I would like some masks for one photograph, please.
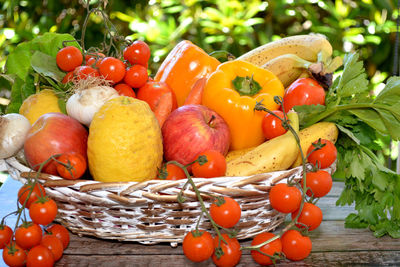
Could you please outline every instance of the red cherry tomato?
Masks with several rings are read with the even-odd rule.
[[[73,73],[77,80],[83,80],[88,78],[89,77],[99,77],[100,75],[97,69],[95,69],[89,66],[78,66],[78,67],[74,69],[74,73]]]
[[[301,192],[298,188],[294,186],[290,186],[284,183],[280,183],[273,186],[270,191],[269,195],[269,199],[272,207],[276,210],[283,213],[290,213],[296,211],[300,206],[301,201],[302,197]]]
[[[58,174],[62,177],[69,180],[75,180],[80,178],[85,172],[87,168],[87,165],[86,160],[81,154],[73,152],[69,153],[66,153],[57,158],[58,162],[56,162],[56,166]],[[61,162],[67,165],[67,166],[64,165],[60,163],[59,162]]]
[[[9,266],[18,267],[22,267],[26,265],[27,252],[13,241],[12,243],[4,248],[2,256],[5,263]]]
[[[282,246],[282,250],[285,255],[287,259],[294,261],[299,261],[305,259],[311,253],[312,247],[312,243],[310,238],[306,236],[302,236],[300,232],[296,230],[288,230],[283,234],[281,238]]]
[[[58,261],[62,256],[64,250],[63,245],[60,239],[59,240],[56,236],[50,235],[44,235],[42,239],[40,244],[48,248],[52,253],[55,261]]]
[[[102,76],[106,79],[112,81],[113,83],[117,83],[121,81],[124,77],[126,72],[125,68],[125,64],[120,60],[116,58],[112,57],[107,57],[103,59],[99,65],[99,71]]]
[[[9,226],[5,225],[1,225],[0,223],[0,249],[3,249],[10,241],[13,233],[12,229]]]
[[[52,225],[46,229],[47,232],[57,237],[62,242],[64,250],[67,248],[70,240],[70,238],[68,230],[63,226],[59,224],[54,224]]]
[[[324,196],[328,194],[331,189],[332,185],[332,178],[330,174],[326,171],[322,170],[317,170],[319,171],[315,171],[307,172],[306,177],[306,187],[308,187],[311,189],[307,190],[307,196],[313,196],[317,198],[323,197]],[[303,180],[302,183],[303,185]]]
[[[162,95],[166,93],[172,93],[173,97],[173,103],[172,110],[175,110],[177,107],[177,103],[175,94],[165,82],[162,82],[148,81],[142,87],[141,86],[137,92],[137,98],[141,100],[146,101],[149,105],[152,111],[154,111],[158,104],[160,100]]]
[[[301,213],[298,219],[298,222],[302,224],[296,224],[296,226],[300,228],[304,228],[303,224],[304,225],[307,226],[309,231],[311,231],[315,229],[321,224],[323,217],[323,215],[321,209],[317,206],[313,204],[309,203],[304,203],[304,205]],[[297,216],[298,212],[298,210],[291,214],[292,219],[293,219]]]
[[[81,52],[77,47],[72,46],[68,46],[59,50],[56,56],[56,62],[58,67],[62,70],[68,72],[73,70],[77,67],[81,65],[83,61],[83,56]]]
[[[51,267],[53,266],[55,261],[52,252],[46,247],[42,245],[38,245],[29,250],[27,257],[27,267],[38,267],[36,266],[45,267]]]
[[[139,88],[145,85],[148,80],[148,77],[147,68],[141,65],[133,65],[126,70],[126,74],[124,78],[124,82],[133,88]]]
[[[41,227],[37,224],[30,222],[29,223],[25,223],[18,227],[15,231],[15,240],[18,245],[22,248],[25,249],[29,249],[39,244],[42,238],[42,231]]]
[[[234,226],[239,222],[241,215],[241,208],[237,201],[232,198],[224,196],[222,201],[219,199],[215,199],[213,203],[211,204],[209,209],[212,219],[219,225],[225,228],[230,228]]]
[[[41,199],[38,201],[33,203],[29,209],[29,213],[30,217],[34,223],[42,225],[47,225],[51,223],[55,218],[57,214],[58,208],[57,210],[57,205],[54,200],[47,197],[45,197],[42,201]]]
[[[210,258],[214,251],[214,242],[212,237],[209,232],[202,230],[197,231],[199,232],[192,231],[187,233],[183,241],[182,247],[185,255],[188,259],[194,262],[201,262],[206,260]]]
[[[267,140],[272,139],[278,136],[282,135],[288,131],[282,126],[282,122],[280,119],[269,113],[268,113],[263,117],[262,124],[262,129],[264,136]],[[282,111],[276,110],[272,112],[283,119],[284,115]]]
[[[223,255],[218,258],[215,252],[213,253],[212,258],[213,261],[216,266],[221,267],[231,267],[236,266],[239,262],[241,258],[242,253],[241,249],[240,244],[236,238],[230,238],[229,235],[224,233],[225,234],[222,234],[223,239],[227,242],[227,244],[221,240],[222,241],[219,241],[219,237],[217,235],[214,239],[214,247],[216,248],[220,245],[221,248],[223,252]]]
[[[326,144],[321,148],[312,152],[312,151],[316,147],[313,145],[318,143],[318,141],[312,143],[314,144],[310,146],[307,151],[308,158],[308,162],[312,163],[315,166],[317,166],[322,169],[326,168],[333,164],[337,157],[337,150],[334,144],[330,141],[325,139],[321,139],[321,144]]]
[[[201,156],[205,157],[207,161],[206,163],[200,164],[197,160],[196,162],[192,164],[192,171],[194,176],[197,177],[209,178],[216,177],[221,177],[225,175],[226,169],[226,161],[224,155],[218,151],[214,150],[207,150],[199,154],[196,156],[196,160],[197,159]]]
[[[150,59],[150,48],[145,42],[138,40],[134,42],[129,46],[124,49],[123,54],[124,59],[128,60],[131,65],[139,64],[147,68],[147,64],[149,59]]]
[[[283,99],[284,102],[283,105],[285,112],[287,112],[295,106],[302,105],[315,105],[319,104],[321,105],[325,105],[325,92],[323,88],[314,80],[310,78],[300,78],[293,82],[285,91]]]
[[[280,253],[282,250],[282,244],[280,238],[278,238],[273,241],[261,247],[260,250],[264,253],[272,256],[276,253]],[[272,259],[268,256],[264,255],[257,251],[252,249],[251,254],[252,257],[258,264],[263,265],[271,265],[273,264]],[[251,244],[253,246],[255,246],[269,240],[276,236],[272,233],[266,232],[256,235]]]
[[[25,206],[28,210],[32,203],[33,203],[41,196],[45,196],[46,194],[44,187],[41,184],[37,183],[35,184],[26,184],[22,186],[19,190],[18,195],[18,200],[21,205],[22,205],[26,202],[25,201],[29,194],[29,191],[32,190],[32,192],[29,197]]]
[[[94,68],[99,69],[101,62],[103,58],[99,58],[91,57],[86,61],[86,65]]]
[[[158,179],[169,180],[178,180],[187,178],[187,177],[183,169],[176,165],[171,163],[166,163],[159,172],[157,177]]]
[[[87,62],[90,60],[88,59],[95,58],[95,59],[98,58],[100,59],[105,57],[105,54],[104,54],[100,52],[93,52],[95,53],[90,52],[90,53],[85,55],[85,61]]]
[[[114,88],[119,94],[120,95],[131,97],[135,98],[136,96],[135,92],[134,91],[130,86],[124,83],[120,83],[116,85],[115,84]]]
[[[67,73],[64,77],[62,81],[62,83],[66,84],[67,83],[72,82],[74,77],[74,71],[71,71]]]

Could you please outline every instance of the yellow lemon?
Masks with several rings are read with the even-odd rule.
[[[62,113],[58,102],[59,100],[53,90],[47,89],[43,90],[30,96],[24,100],[19,110],[19,114],[25,116],[29,121],[31,125],[42,115],[48,113],[53,112],[57,112]]]
[[[138,182],[155,178],[163,160],[163,148],[161,131],[157,119],[146,102],[130,97],[121,96],[107,101],[94,116],[89,128],[88,147],[88,154],[89,168],[92,175],[95,180],[103,182],[132,181]]]

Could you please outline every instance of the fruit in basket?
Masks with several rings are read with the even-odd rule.
[[[89,128],[88,149],[89,169],[94,179],[103,182],[128,181],[136,181],[138,182],[155,178],[158,170],[161,166],[163,155],[162,137],[158,122],[150,108],[146,102],[133,98],[124,96],[120,96],[106,102],[95,115]]]
[[[217,177],[221,177],[225,175],[226,169],[226,161],[224,156],[221,152],[214,150],[206,150],[196,155],[195,159],[199,159],[191,165],[192,171],[194,177],[210,178]]]
[[[81,154],[86,158],[88,132],[78,121],[62,113],[48,113],[41,116],[33,125],[28,134],[24,147],[25,158],[31,167],[38,171],[38,165],[49,159],[52,155],[74,152]],[[42,170],[42,172],[50,174],[57,175],[56,165],[54,161],[46,164]]]
[[[167,161],[175,160],[185,165],[195,160],[197,154],[201,153],[206,150],[216,150],[224,155],[228,152],[230,141],[230,134],[228,126],[218,113],[202,105],[185,105],[173,111],[166,120],[162,128],[162,132],[164,148],[164,156]]]
[[[52,112],[57,112],[61,113],[62,112],[59,105],[59,99],[56,95],[54,91],[49,89],[45,89],[30,96],[24,100],[19,110],[19,114],[24,115],[29,121],[33,125],[34,123],[41,115]]]
[[[283,170],[289,168],[297,157],[299,150],[296,140],[291,131],[289,131],[282,135],[267,141],[256,147],[243,155],[228,162],[227,167],[226,176],[247,176],[267,172]],[[289,112],[287,116],[290,121],[290,124],[297,133],[299,129],[299,119],[296,112]]]
[[[15,113],[11,113],[0,116],[0,159],[7,158],[12,156],[16,154],[23,146],[28,132],[31,127],[30,123],[27,118],[22,115]]]
[[[284,111],[287,112],[295,106],[302,105],[325,105],[325,91],[323,87],[315,80],[310,78],[300,78],[293,82],[285,91],[283,99],[284,103],[283,104]]]

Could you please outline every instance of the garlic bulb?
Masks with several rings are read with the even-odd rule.
[[[22,115],[15,113],[10,113],[0,117],[0,159],[7,158],[15,155],[18,151],[22,149],[28,133],[31,127],[28,119]]]
[[[80,90],[73,94],[68,100],[66,104],[66,108],[68,115],[74,118],[83,124],[89,127],[94,115],[106,101],[115,97],[119,96],[118,92],[113,88],[108,86],[95,86],[86,89]]]

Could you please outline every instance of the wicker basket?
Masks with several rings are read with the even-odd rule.
[[[139,183],[135,182],[103,183],[91,180],[65,180],[58,177],[41,173],[40,178],[46,189],[46,193],[58,203],[58,216],[56,220],[78,235],[87,235],[107,239],[114,239],[122,241],[135,241],[145,244],[153,244],[161,242],[169,242],[173,247],[182,242],[183,238],[188,231],[195,228],[200,212],[200,206],[195,194],[190,186],[185,189],[184,194],[186,201],[182,204],[177,201],[177,194],[186,181],[151,180]],[[302,172],[303,168],[299,167],[285,171],[266,173],[245,177],[224,177],[208,179],[200,178],[192,179],[201,191],[215,194],[233,197],[242,207],[242,217],[236,227],[239,231],[238,239],[250,238],[261,232],[272,231],[284,221],[286,216],[272,209],[269,202],[268,193],[272,185],[279,182],[287,182],[288,178],[300,179]],[[12,178],[25,182],[26,177],[36,174],[20,160],[14,157],[4,161]],[[204,217],[200,223],[200,228],[212,231],[211,223]],[[209,195],[203,194],[205,201],[209,200]]]

